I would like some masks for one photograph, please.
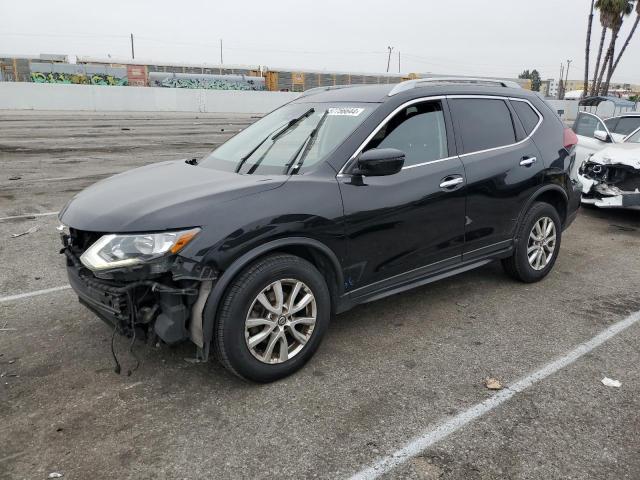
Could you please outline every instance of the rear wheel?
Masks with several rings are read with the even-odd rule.
[[[514,254],[501,262],[506,272],[515,279],[528,283],[539,281],[547,275],[553,267],[559,252],[562,232],[560,218],[553,205],[541,202],[532,205],[520,226],[516,238]]]
[[[225,367],[240,377],[259,382],[269,382],[291,374],[303,366],[316,350],[328,325],[330,316],[330,298],[328,289],[323,277],[313,265],[305,260],[291,255],[277,254],[260,259],[248,267],[232,282],[222,302],[216,325],[215,349],[218,357]]]

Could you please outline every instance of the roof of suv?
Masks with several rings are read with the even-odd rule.
[[[326,102],[347,102],[380,103],[392,98],[408,99],[425,96],[446,95],[487,95],[520,97],[524,98],[535,96],[535,93],[521,88],[517,88],[483,85],[450,83],[450,84],[434,82],[433,84],[418,84],[411,88],[399,92],[390,97],[389,93],[400,84],[385,84],[344,86],[337,88],[318,89],[317,91],[310,91],[297,99],[295,103]]]

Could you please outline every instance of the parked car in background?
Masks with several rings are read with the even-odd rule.
[[[609,142],[609,146],[589,155],[579,168],[578,177],[582,185],[582,203],[604,208],[624,208],[640,210],[640,126],[621,141],[614,143]],[[640,120],[640,115],[632,120]],[[616,127],[616,122],[611,122],[614,127]]]
[[[612,143],[620,143],[629,135],[640,127],[640,113],[628,113],[604,119],[595,114],[588,112],[579,112],[573,126],[573,130],[578,137],[578,144],[576,148],[576,162],[572,173],[576,175],[578,170],[585,160],[592,154],[608,146]]]
[[[134,338],[137,332],[172,344],[186,339],[196,345],[199,358],[206,360],[211,349],[226,368],[243,378],[266,383],[297,371],[316,351],[333,315],[355,306],[500,260],[509,275],[523,282],[536,282],[548,275],[559,255],[562,233],[575,219],[580,200],[579,183],[569,176],[577,139],[539,95],[498,81],[459,79],[420,79],[397,84],[317,89],[270,113],[217,148],[201,162],[178,160],[152,164],[96,183],[73,198],[59,214],[69,280],[81,302],[120,333]]]

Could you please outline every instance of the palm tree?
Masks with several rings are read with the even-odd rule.
[[[613,0],[611,8],[608,12],[608,25],[612,32],[609,44],[601,70],[597,80],[596,93],[605,94],[608,92],[608,85],[602,83],[605,72],[607,68],[611,70],[613,66],[615,47],[619,32],[622,26],[623,20],[625,15],[629,15],[633,10],[633,3],[629,0]]]
[[[628,46],[640,22],[640,0],[638,0],[635,5],[636,16],[634,24],[614,62],[612,66],[608,72],[606,82],[603,91],[605,91],[605,95],[608,92],[610,81],[619,63],[621,58]]]
[[[593,72],[593,82],[591,85],[591,90],[590,95],[596,95],[596,81],[598,77],[598,73],[600,70],[600,63],[602,59],[602,50],[604,47],[604,42],[607,35],[607,29],[609,26],[610,13],[612,6],[617,0],[597,0],[595,6],[600,13],[600,25],[602,25],[602,32],[600,35],[600,44],[598,48],[598,55],[596,55],[596,68]]]
[[[584,80],[583,97],[586,97],[588,93],[589,62],[590,56],[590,47],[592,27],[594,14],[594,10],[595,0],[592,0],[591,3],[590,13],[588,19],[588,23],[586,43],[585,54],[585,67]]]
[[[605,56],[604,62],[602,62],[602,51],[604,47],[604,42],[609,28],[612,32],[617,19],[620,17],[620,13],[626,4],[628,0],[596,0],[595,8],[600,12],[600,23],[602,26],[602,33],[600,36],[600,45],[598,48],[598,54],[596,58],[596,67],[593,73],[593,83],[591,86],[591,95],[597,95],[599,91],[607,64],[608,58]],[[607,48],[607,53],[610,51]]]

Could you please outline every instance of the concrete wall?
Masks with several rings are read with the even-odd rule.
[[[200,89],[185,89],[63,84],[41,84],[17,82],[1,82],[0,87],[0,110],[47,110],[161,112],[253,113],[266,113],[296,98],[300,94],[285,92],[245,91],[223,91]]]
[[[633,107],[620,108],[616,108],[613,102],[607,101],[603,102],[597,107],[579,107],[577,100],[546,100],[556,112],[560,110],[564,110],[564,112],[561,116],[561,119],[567,121],[574,121],[579,111],[586,111],[597,115],[604,119],[616,115],[620,115],[625,113],[634,111]]]
[[[576,118],[579,108],[578,101],[564,100],[546,100],[548,104],[550,104],[554,110],[554,111],[558,112],[563,121],[572,121]],[[563,109],[564,113],[560,113],[559,112]]]

